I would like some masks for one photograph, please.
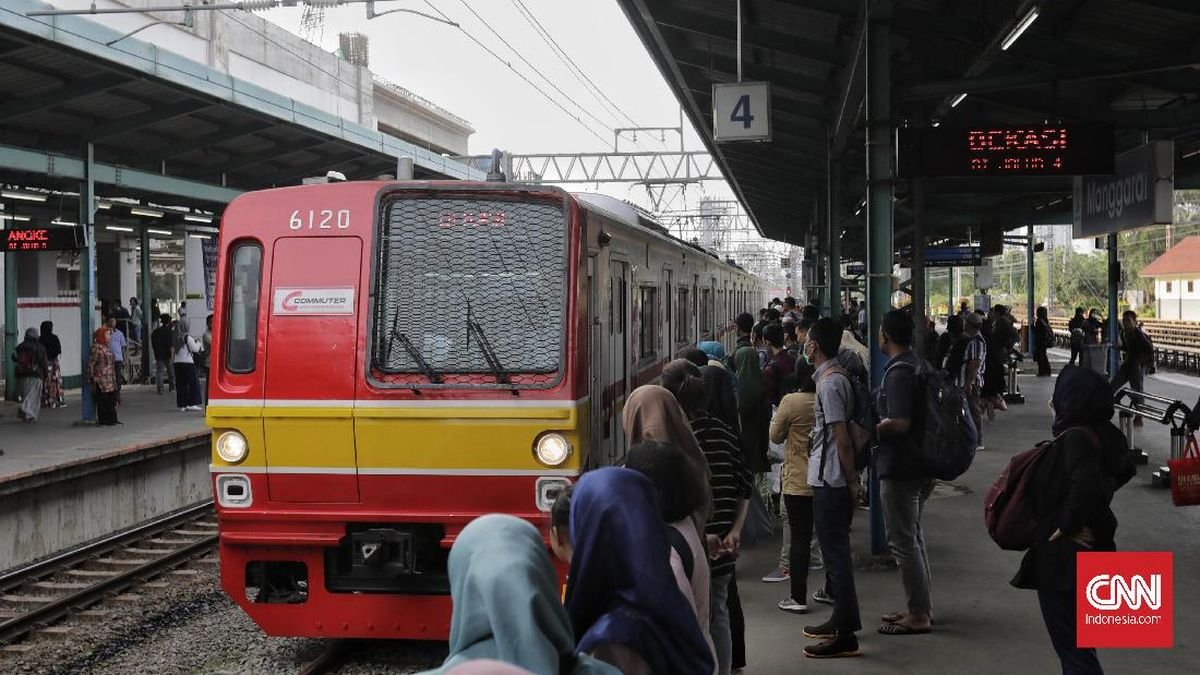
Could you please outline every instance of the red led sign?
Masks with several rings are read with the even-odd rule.
[[[448,228],[464,226],[469,227],[504,227],[506,223],[506,213],[498,212],[452,212],[440,214],[438,223],[439,227]]]
[[[898,133],[899,171],[902,177],[977,176],[1065,176],[1112,173],[1114,158],[1112,129],[1089,126],[1057,125],[1027,125],[1018,127],[946,127],[919,129],[900,129]]]
[[[31,228],[10,229],[2,231],[5,252],[77,250],[81,248],[83,240],[82,228],[78,226],[69,227]]]

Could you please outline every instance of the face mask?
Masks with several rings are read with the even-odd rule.
[[[811,358],[808,352],[807,348],[808,342],[806,342],[801,345],[801,350],[800,355],[803,360],[806,364],[811,364]]]

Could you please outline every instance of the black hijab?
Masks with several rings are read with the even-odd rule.
[[[734,381],[732,376],[727,369],[719,366],[706,365],[700,369],[704,387],[704,397],[700,408],[707,414],[723,422],[731,429],[736,432],[739,428],[739,420]]]
[[[1109,423],[1114,413],[1112,390],[1105,378],[1092,370],[1076,366],[1067,366],[1060,373],[1053,392],[1052,403],[1055,414],[1052,430],[1056,436],[1072,427],[1080,426],[1095,427],[1102,424]]]

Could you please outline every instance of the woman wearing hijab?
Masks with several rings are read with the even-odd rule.
[[[46,352],[47,364],[47,372],[43,382],[42,405],[52,408],[66,407],[63,393],[61,371],[59,360],[62,350],[61,342],[58,336],[53,333],[53,323],[49,321],[43,321],[40,328],[39,340]]]
[[[194,357],[201,349],[199,342],[190,333],[190,325],[186,318],[180,318],[173,331],[174,367],[176,388],[177,404],[181,412],[202,410],[200,388]]]
[[[1114,493],[1136,473],[1123,434],[1110,421],[1114,411],[1111,391],[1104,377],[1088,369],[1068,365],[1060,372],[1051,401],[1055,414],[1052,430],[1056,439],[1036,465],[1027,497],[1033,500],[1035,516],[1039,525],[1034,544],[1026,553],[1012,583],[1015,587],[1036,590],[1046,627],[1065,673],[1102,673],[1095,649],[1076,647],[1076,554],[1081,551],[1114,551],[1117,521],[1110,507]]]
[[[726,368],[725,363],[726,353],[724,347],[720,342],[714,341],[702,341],[697,344],[697,348],[706,354],[708,358],[708,363],[699,365],[713,365]]]
[[[737,380],[737,401],[740,423],[740,437],[743,454],[747,467],[754,473],[765,473],[771,469],[766,456],[768,441],[770,414],[770,406],[766,398],[766,384],[759,362],[758,352],[753,347],[741,347],[733,354]]]
[[[20,384],[21,398],[22,403],[18,411],[18,417],[25,422],[36,422],[42,403],[43,382],[48,368],[46,352],[39,340],[38,329],[30,328],[25,332],[24,341],[17,346],[11,359],[16,363],[15,372]]]
[[[709,485],[707,463],[683,411],[670,391],[660,386],[646,385],[636,388],[628,398],[624,407],[622,420],[625,436],[631,446],[646,440],[653,440],[671,444],[680,449],[688,459],[689,470],[684,478],[692,483],[697,493],[702,495],[702,501],[693,516],[698,531],[703,532],[704,525],[712,511],[712,493]]]
[[[565,602],[577,639],[577,651],[596,657],[619,668],[624,675],[673,674],[701,674],[713,672],[715,663],[693,611],[675,583],[669,564],[670,545],[656,504],[653,486],[646,477],[629,469],[608,467],[585,473],[574,488],[570,514],[571,539],[575,553],[571,561]]]
[[[97,422],[99,426],[110,426],[120,424],[117,418],[117,380],[114,355],[108,346],[109,336],[109,328],[102,326],[94,332],[92,349],[89,354],[88,373],[92,386],[97,412]]]
[[[494,514],[474,519],[460,533],[450,551],[448,565],[453,606],[449,642],[449,655],[437,673],[459,672],[455,668],[477,659],[489,659],[517,666],[533,673],[588,675],[617,674],[617,670],[590,657],[575,655],[575,641],[566,612],[559,599],[558,579],[541,536],[532,524],[510,515]]]

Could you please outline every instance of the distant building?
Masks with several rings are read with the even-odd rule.
[[[1156,314],[1158,318],[1194,321],[1200,321],[1200,236],[1189,236],[1168,250],[1140,271],[1140,278],[1153,278]]]

